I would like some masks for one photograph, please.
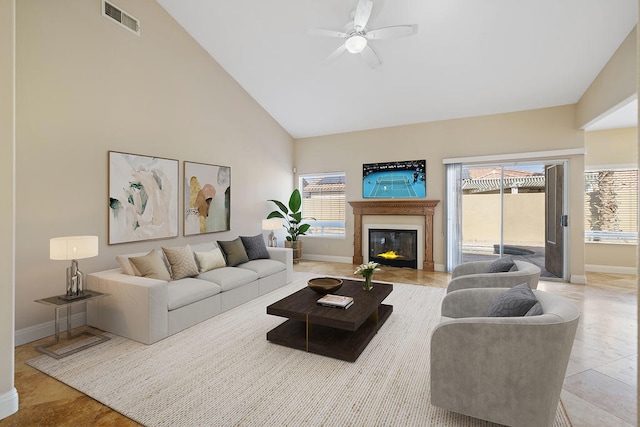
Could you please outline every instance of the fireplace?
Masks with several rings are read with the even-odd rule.
[[[378,229],[370,228],[368,235],[369,260],[384,265],[395,267],[404,267],[417,269],[418,246],[417,241],[417,230],[391,229]]]
[[[354,247],[353,264],[359,265],[363,262],[363,255],[369,256],[368,247],[363,252],[363,247],[368,241],[367,234],[363,234],[363,216],[367,216],[371,215],[376,216],[380,215],[389,216],[421,216],[424,220],[422,229],[418,232],[421,234],[419,258],[418,262],[422,262],[422,269],[426,271],[434,271],[433,248],[433,221],[434,211],[439,202],[438,200],[381,200],[379,201],[352,201],[348,202],[352,207],[354,215]],[[387,227],[375,227],[378,228],[389,228]]]

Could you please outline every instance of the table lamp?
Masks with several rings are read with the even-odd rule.
[[[277,247],[277,240],[275,236],[274,231],[279,229],[283,226],[279,218],[273,218],[269,219],[262,219],[262,229],[271,231],[268,237],[268,247]]]
[[[84,290],[84,275],[78,268],[78,259],[90,258],[98,255],[98,236],[69,236],[50,239],[50,260],[71,260],[71,266],[66,269],[66,294],[60,298],[71,300],[85,297]]]

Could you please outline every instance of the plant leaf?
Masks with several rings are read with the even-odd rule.
[[[285,219],[285,217],[280,212],[276,211],[272,211],[267,217],[267,219],[276,218],[280,218]]]
[[[301,196],[301,195],[298,189],[294,189],[289,200],[289,209],[293,212],[291,213],[296,213],[300,210],[302,201]]]
[[[304,235],[308,230],[310,228],[310,224],[304,224],[300,225],[298,230],[300,235],[301,234]]]
[[[270,199],[269,201],[270,201],[276,204],[281,211],[286,215],[289,211],[285,205],[281,202],[277,200]]]

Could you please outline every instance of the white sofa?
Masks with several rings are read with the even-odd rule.
[[[120,268],[88,274],[87,279],[88,289],[109,294],[108,297],[90,301],[87,313],[87,323],[91,326],[146,344],[151,344],[287,284],[292,281],[293,269],[293,257],[291,248],[266,248],[271,259],[257,259],[232,267],[223,267],[208,271],[192,277],[169,281],[124,274]]]

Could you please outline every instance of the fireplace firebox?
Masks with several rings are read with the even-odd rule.
[[[403,267],[417,269],[417,230],[388,229],[372,229],[369,229],[369,260],[384,265],[395,267]]]

